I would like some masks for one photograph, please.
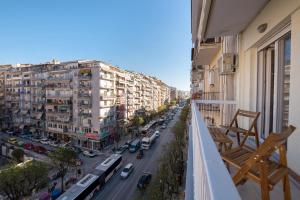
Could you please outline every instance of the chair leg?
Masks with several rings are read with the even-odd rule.
[[[258,149],[259,146],[259,138],[257,132],[255,135],[256,145]]]
[[[260,171],[261,187],[261,192],[262,200],[268,200],[270,199],[269,192],[269,186],[267,174],[267,166],[265,162],[265,161],[261,160],[263,161],[260,161],[259,166]]]
[[[237,133],[237,137],[238,145],[240,145],[240,133]]]
[[[283,182],[284,198],[286,200],[291,200],[291,195],[290,186],[288,174],[286,174],[283,178]]]

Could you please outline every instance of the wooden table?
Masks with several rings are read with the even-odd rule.
[[[231,139],[225,134],[221,132],[220,128],[216,127],[208,127],[209,131],[215,143],[216,142],[218,144],[219,150],[221,153],[224,146],[224,151],[231,149],[233,143]]]

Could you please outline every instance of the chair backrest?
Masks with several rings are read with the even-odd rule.
[[[263,159],[268,158],[277,150],[280,146],[285,144],[289,136],[293,133],[296,128],[291,125],[281,133],[271,133],[266,139],[257,149],[244,164],[241,168],[233,178],[234,182],[237,183],[242,180],[245,175],[247,174],[250,169],[254,167],[257,163]]]
[[[230,124],[230,126],[233,126],[233,124],[238,122],[238,118],[239,116],[244,117],[246,117],[252,119],[251,125],[250,125],[249,129],[252,129],[252,126],[255,125],[258,118],[260,114],[260,112],[247,111],[247,110],[238,109],[235,114]]]

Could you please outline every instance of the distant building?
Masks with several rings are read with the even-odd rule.
[[[181,100],[187,99],[190,98],[190,91],[188,91],[178,90],[178,99]]]
[[[170,100],[173,101],[178,99],[178,92],[176,88],[174,87],[170,87]]]

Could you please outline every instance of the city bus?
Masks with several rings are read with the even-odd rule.
[[[132,141],[129,147],[129,152],[133,153],[137,151],[140,147],[141,144],[140,139],[134,139],[136,140]]]
[[[72,186],[57,199],[60,200],[88,200],[93,198],[100,190],[105,184],[114,174],[121,166],[122,164],[122,156],[119,154],[113,154],[105,160],[99,165],[90,173],[85,176]]]
[[[141,134],[143,135],[147,135],[150,129],[157,125],[157,121],[155,120],[153,120],[151,121],[141,129]]]

